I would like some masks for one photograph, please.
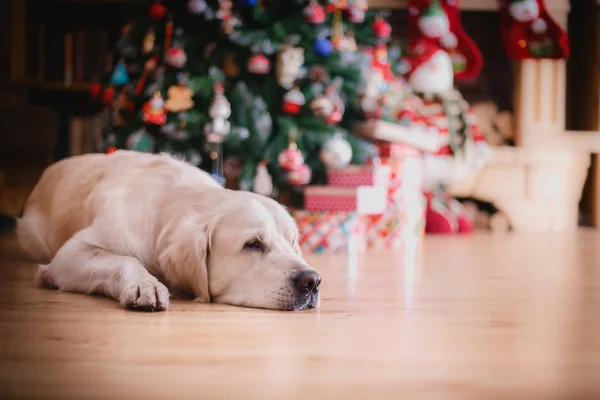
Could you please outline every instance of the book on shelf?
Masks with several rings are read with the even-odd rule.
[[[103,129],[106,124],[106,111],[89,116],[72,116],[69,122],[69,156],[73,156],[101,151],[102,143],[102,137]]]
[[[68,86],[74,83],[92,82],[98,79],[112,68],[112,60],[113,56],[110,43],[110,29],[77,27],[66,30],[40,25],[38,29],[38,52],[37,69],[38,73],[37,80],[41,82],[62,83]]]

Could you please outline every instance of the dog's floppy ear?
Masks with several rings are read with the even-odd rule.
[[[171,286],[194,294],[196,301],[210,303],[210,296],[208,276],[208,258],[210,251],[212,234],[217,221],[213,218],[200,222],[191,217],[185,217],[175,221],[171,222],[160,235],[157,242],[157,249],[158,259],[162,273]]]

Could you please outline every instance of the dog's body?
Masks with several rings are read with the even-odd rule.
[[[153,155],[135,152],[118,151],[110,155],[92,154],[74,157],[55,163],[45,171],[27,202],[23,216],[17,222],[16,233],[22,248],[32,257],[46,264],[39,267],[37,285],[84,293],[100,293],[119,300],[126,307],[161,310],[168,308],[169,292],[188,295],[203,303],[211,301],[253,307],[294,310],[318,306],[320,277],[301,257],[295,224],[285,209],[271,199],[248,192],[240,192],[223,189],[205,172],[166,155]]]

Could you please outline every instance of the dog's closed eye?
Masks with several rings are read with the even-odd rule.
[[[247,241],[244,245],[244,250],[248,251],[257,252],[264,252],[265,248],[265,244],[261,241],[258,239],[254,239]]]

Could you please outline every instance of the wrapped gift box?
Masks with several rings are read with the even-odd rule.
[[[364,232],[366,246],[370,248],[395,248],[407,245],[412,245],[421,241],[425,233],[426,198],[421,195],[419,201],[410,203],[399,201],[392,203],[383,215],[365,215],[361,216],[361,225],[360,230]]]
[[[386,165],[379,165],[375,166],[371,165],[366,165],[360,166],[352,165],[345,168],[339,169],[328,170],[327,175],[328,185],[338,187],[380,186],[388,187],[389,186],[391,174],[391,168]]]
[[[364,229],[364,222],[360,220],[360,215],[355,211],[321,211],[291,210],[290,212],[297,224],[299,232],[299,242],[303,251],[314,253],[329,251],[335,252],[340,251],[351,251],[355,249],[361,249],[365,246]]]
[[[386,210],[388,194],[386,187],[379,186],[339,187],[314,185],[304,187],[304,208],[309,211],[355,211],[361,215],[374,215],[381,214]]]

